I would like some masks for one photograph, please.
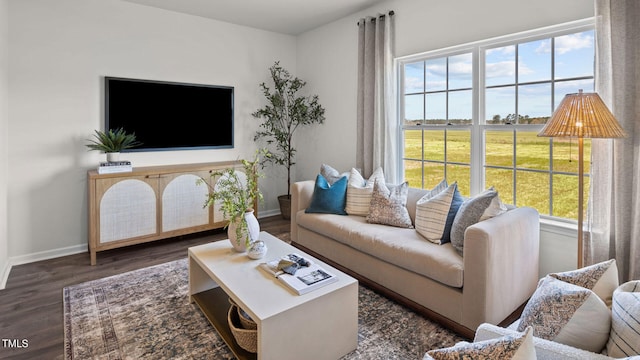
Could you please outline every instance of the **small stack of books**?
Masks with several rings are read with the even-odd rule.
[[[132,172],[132,167],[131,162],[127,160],[120,161],[115,161],[110,162],[108,161],[104,162],[100,162],[97,170],[99,174],[119,173],[124,172]]]

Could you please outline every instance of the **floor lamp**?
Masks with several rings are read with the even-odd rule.
[[[583,266],[583,165],[583,138],[621,138],[626,136],[625,132],[603,101],[597,93],[584,93],[579,89],[579,93],[567,94],[561,102],[538,136],[551,137],[569,137],[578,139],[578,211],[578,256],[577,263],[579,269]]]

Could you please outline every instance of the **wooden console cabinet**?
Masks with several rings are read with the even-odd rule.
[[[203,178],[213,185],[217,179],[210,179],[210,172],[233,167],[240,172],[245,171],[239,161],[225,162],[145,167],[135,167],[132,172],[108,174],[98,174],[97,170],[88,171],[89,243],[91,265],[96,265],[96,253],[100,251],[224,227],[226,222],[218,206],[202,208],[209,190],[208,186],[195,184],[199,178]],[[257,202],[254,206],[257,215]]]

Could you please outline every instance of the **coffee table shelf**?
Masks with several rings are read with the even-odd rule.
[[[235,356],[239,359],[257,359],[257,354],[249,352],[240,347],[237,343],[228,325],[227,317],[229,305],[228,297],[224,291],[218,287],[192,295],[193,299],[202,311],[205,316],[220,335]]]
[[[357,348],[358,314],[358,283],[356,279],[301,251],[265,232],[260,232],[260,239],[266,243],[268,248],[267,256],[261,260],[250,260],[246,254],[236,253],[227,240],[220,241],[189,248],[189,299],[196,303],[238,359],[291,359],[295,358],[316,359],[337,359]],[[303,295],[298,295],[258,267],[261,262],[277,258],[293,252],[311,260],[337,276],[337,281]],[[230,305],[230,298],[257,323],[257,354],[250,353],[239,347],[227,323],[227,315]]]

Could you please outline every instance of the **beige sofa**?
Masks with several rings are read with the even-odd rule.
[[[525,302],[535,290],[538,279],[539,235],[539,216],[536,210],[526,207],[511,209],[503,214],[468,227],[465,233],[464,256],[460,256],[450,244],[438,245],[426,240],[414,230],[367,223],[364,217],[359,216],[324,214],[307,214],[304,210],[309,206],[314,188],[314,181],[302,181],[292,185],[291,220],[291,238],[293,245],[342,269],[366,284],[471,339],[477,327],[483,323],[499,324],[505,320],[510,323],[514,318],[509,316]],[[415,202],[425,194],[425,190],[409,188],[407,205],[411,218],[415,222]]]

